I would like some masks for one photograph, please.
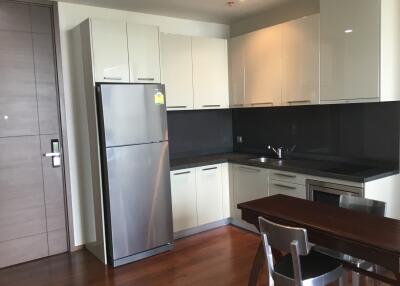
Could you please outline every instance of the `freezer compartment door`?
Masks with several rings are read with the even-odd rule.
[[[112,241],[113,259],[115,260],[161,246],[172,242],[173,238],[172,221],[172,213],[169,168],[168,142],[107,148],[108,182],[108,190],[109,206],[107,223],[112,225],[106,225],[112,233]]]
[[[97,97],[102,108],[100,112],[103,116],[100,123],[103,127],[106,147],[147,143],[164,141],[168,140],[167,123],[167,116],[165,104],[164,86],[159,84],[104,84],[99,86],[100,92]]]

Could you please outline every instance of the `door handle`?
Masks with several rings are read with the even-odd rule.
[[[291,190],[295,190],[297,188],[295,187],[289,186],[281,184],[274,184],[274,186],[281,188],[283,188]]]
[[[51,152],[47,153],[44,153],[43,156],[48,158],[52,158],[52,166],[55,167],[60,167],[61,163],[61,157],[60,148],[60,144],[58,139],[52,139],[51,142]]]
[[[153,81],[156,79],[149,77],[139,77],[136,79],[143,81]]]
[[[60,156],[60,153],[56,152],[52,152],[54,153],[46,153],[42,155],[45,157],[55,157]]]

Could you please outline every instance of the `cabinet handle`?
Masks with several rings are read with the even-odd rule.
[[[103,78],[106,80],[122,80],[122,77],[108,77],[104,76]]]
[[[296,187],[288,186],[281,184],[274,184],[274,186],[287,189],[294,190],[296,189]]]
[[[259,173],[260,171],[260,169],[256,169],[247,167],[240,166],[242,167],[238,167],[243,170],[255,172]]]
[[[149,78],[151,77],[147,78],[143,77],[144,78],[137,78],[138,80],[147,81],[154,81],[154,78]]]
[[[174,176],[180,175],[189,174],[192,172],[190,171],[183,171],[185,172],[175,173],[174,172]]]
[[[167,108],[187,108],[187,106],[167,106]]]
[[[272,105],[273,107],[273,102],[264,102],[262,103],[251,103],[251,106],[266,105]]]
[[[202,105],[202,107],[219,107],[222,105]]]
[[[283,174],[279,173],[274,173],[274,175],[288,178],[296,178],[296,175]]]
[[[206,168],[202,169],[202,171],[206,171],[218,169],[218,167],[208,167],[210,168]]]
[[[288,101],[289,104],[294,103],[311,103],[311,101],[309,100],[299,100],[297,101]]]

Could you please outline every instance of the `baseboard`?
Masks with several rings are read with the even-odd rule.
[[[79,251],[85,249],[85,245],[79,245],[77,246],[70,246],[70,252],[74,252]]]
[[[227,218],[222,220],[207,224],[191,228],[179,231],[174,233],[174,240],[190,236],[196,234],[206,231],[230,224],[230,218]]]
[[[239,219],[231,218],[230,219],[230,224],[231,224],[237,227],[244,229],[248,231],[255,232],[253,233],[259,234],[259,232],[255,226],[251,224],[245,222]]]

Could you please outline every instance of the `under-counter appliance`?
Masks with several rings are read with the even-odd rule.
[[[340,196],[343,195],[347,195],[360,197],[364,196],[363,188],[338,184],[327,182],[312,180],[306,180],[307,195],[307,199],[312,201],[316,201],[333,205],[339,206]]]
[[[164,94],[164,86],[159,84],[96,84],[96,100],[98,112],[98,123],[100,138],[100,148],[106,231],[107,259],[114,267],[128,263],[171,249],[173,240],[171,195],[170,186],[167,118]]]

